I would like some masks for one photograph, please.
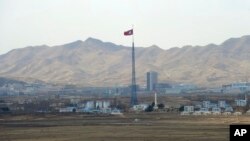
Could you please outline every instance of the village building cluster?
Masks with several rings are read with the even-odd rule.
[[[247,95],[245,95],[245,99],[236,99],[234,103],[234,104],[229,105],[226,101],[222,100],[217,101],[217,103],[213,103],[210,101],[202,101],[202,104],[196,105],[185,105],[183,110],[181,113],[181,115],[241,115],[245,112],[244,111],[243,109],[248,108],[248,104]],[[249,114],[250,114],[250,110],[249,110],[244,113]]]

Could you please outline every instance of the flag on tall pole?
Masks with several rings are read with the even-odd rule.
[[[125,37],[126,36],[134,35],[133,34],[133,29],[130,30],[124,32]]]
[[[128,36],[133,35],[132,38],[132,78],[131,93],[131,100],[130,105],[133,106],[138,104],[136,89],[135,69],[135,55],[134,42],[134,38],[133,27],[132,29],[124,32],[124,36]]]

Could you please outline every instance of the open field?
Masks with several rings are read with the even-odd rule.
[[[223,116],[180,116],[176,114],[156,113],[144,114],[126,114],[123,116],[100,116],[75,114],[63,115],[27,115],[9,116],[11,115],[0,116],[0,141],[30,141],[34,140],[39,141],[213,141],[229,141],[229,125],[233,123],[250,123],[250,116],[231,116],[227,117]]]

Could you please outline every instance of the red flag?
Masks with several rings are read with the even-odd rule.
[[[134,35],[133,34],[133,29],[130,30],[124,32],[125,37],[126,36]]]

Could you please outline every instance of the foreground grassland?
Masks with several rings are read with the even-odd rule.
[[[144,114],[146,113],[136,114],[131,114],[133,113],[120,116],[89,115],[74,114],[64,115],[52,115],[54,114],[46,115],[0,115],[0,141],[34,141],[32,140],[41,141],[229,141],[229,125],[239,123],[250,123],[250,116],[181,116],[177,114],[156,113]]]

